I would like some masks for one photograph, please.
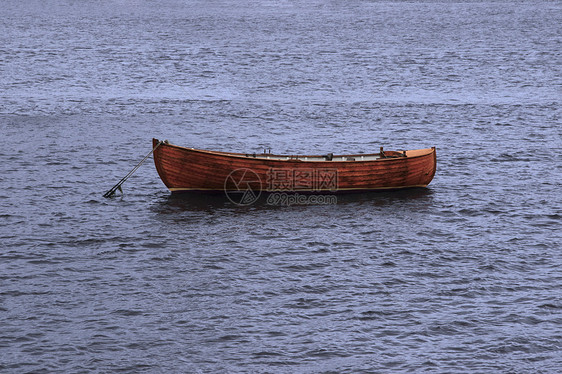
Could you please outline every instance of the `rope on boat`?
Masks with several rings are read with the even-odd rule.
[[[163,141],[159,141],[156,145],[138,164],[124,177],[114,186],[108,191],[103,195],[103,197],[108,198],[112,197],[118,189],[121,193],[122,191],[121,185],[142,165],[147,158],[151,156],[156,149],[163,143]]]

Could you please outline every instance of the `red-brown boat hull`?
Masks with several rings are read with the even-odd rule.
[[[408,188],[413,187],[426,187],[433,179],[436,169],[436,155],[435,148],[409,151],[401,152],[384,151],[385,155],[391,157],[360,161],[376,155],[334,156],[334,161],[320,161],[318,156],[301,156],[284,159],[275,159],[275,155],[249,155],[233,153],[206,151],[172,145],[153,138],[155,166],[162,180],[172,193],[187,192],[208,192],[239,191],[246,188],[267,192],[286,191],[309,193],[311,192],[336,193]],[[316,157],[316,161],[304,161],[310,157]]]

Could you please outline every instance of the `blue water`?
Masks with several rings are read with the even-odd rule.
[[[562,160],[562,3],[555,2],[226,1],[7,1],[3,1],[0,12],[0,289],[0,372],[356,373],[360,372],[557,373],[562,366],[561,178]],[[437,147],[438,171],[428,189],[337,197],[336,204],[279,206],[257,203],[242,208],[222,196],[170,196],[149,159],[123,186],[124,194],[111,199],[101,197],[150,151],[152,136],[185,146],[249,153],[271,148],[274,153],[307,154],[377,152],[380,146],[395,150]]]

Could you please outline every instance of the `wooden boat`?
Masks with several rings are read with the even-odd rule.
[[[343,193],[418,187],[426,187],[433,179],[436,169],[436,153],[435,148],[401,151],[386,151],[381,147],[380,152],[372,154],[337,155],[277,155],[269,153],[249,154],[201,150],[173,145],[165,141],[153,140],[155,166],[160,177],[172,193],[192,192],[223,193],[248,191],[261,192]]]

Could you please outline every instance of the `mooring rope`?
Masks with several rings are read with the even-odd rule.
[[[151,156],[154,151],[163,143],[163,141],[159,141],[156,145],[138,164],[124,177],[114,186],[108,191],[103,195],[103,197],[108,198],[113,196],[118,189],[122,192],[121,186],[143,163],[147,158]]]

